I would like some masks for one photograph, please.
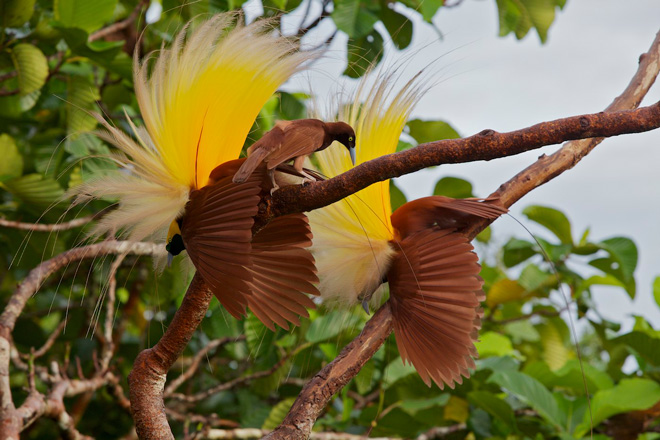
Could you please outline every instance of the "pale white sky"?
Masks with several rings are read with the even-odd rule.
[[[636,69],[639,55],[647,50],[660,28],[660,2],[656,0],[569,0],[551,28],[547,44],[541,45],[533,30],[522,42],[511,36],[499,39],[495,0],[465,0],[459,7],[439,10],[433,21],[444,35],[443,39],[428,25],[417,26],[410,50],[385,52],[392,57],[409,56],[411,75],[442,54],[439,64],[443,80],[420,102],[412,116],[424,119],[445,119],[466,137],[487,128],[503,131],[518,129],[543,121],[574,115],[601,111],[624,89]],[[595,299],[604,315],[618,321],[635,314],[644,315],[656,328],[660,327],[660,310],[652,297],[652,281],[660,272],[660,171],[660,129],[650,133],[626,136],[606,140],[573,169],[528,195],[512,208],[512,213],[522,220],[521,209],[530,204],[541,204],[558,208],[569,216],[577,240],[586,227],[591,227],[591,240],[597,241],[617,235],[628,236],[636,242],[640,256],[636,274],[638,285],[637,297],[632,302],[621,289],[595,288]],[[495,190],[500,184],[531,163],[542,153],[550,154],[558,147],[553,146],[521,155],[488,162],[443,166],[401,178],[398,183],[410,199],[429,195],[436,181],[443,176],[452,175],[466,178],[474,184],[476,194],[484,196]],[[303,83],[313,83],[315,92],[321,94],[334,86],[343,69],[345,37],[339,35],[327,61],[319,62],[313,72],[304,78]],[[502,243],[513,234],[524,239],[526,234],[512,219],[502,218],[494,224],[495,235]],[[658,83],[644,102],[648,104],[660,100],[660,87]],[[525,221],[535,233],[544,234],[544,229]],[[632,327],[632,318],[626,318],[624,329]]]

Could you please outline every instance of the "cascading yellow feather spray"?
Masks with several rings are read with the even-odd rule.
[[[325,300],[346,304],[354,304],[358,298],[371,294],[381,284],[395,252],[388,242],[395,237],[391,222],[390,181],[386,180],[372,185],[336,203],[308,214],[314,235],[312,251],[316,258],[320,282],[319,288]],[[353,101],[335,110],[335,117],[352,125],[356,132],[356,165],[395,152],[403,129],[413,108],[427,89],[417,75],[397,92],[393,84],[398,78],[395,73],[382,73],[375,76],[375,87],[368,88],[369,77],[365,76],[356,90]],[[352,164],[343,152],[336,148],[329,148],[316,154],[321,172],[330,178],[351,169]],[[379,300],[377,293],[373,298],[375,302]]]
[[[162,242],[172,221],[182,215],[191,191],[206,186],[211,171],[220,164],[238,157],[250,129],[262,107],[280,85],[301,68],[314,54],[297,52],[296,42],[269,31],[271,23],[265,19],[245,26],[240,23],[242,16],[236,13],[225,13],[214,16],[190,32],[187,25],[176,37],[170,48],[160,50],[154,62],[134,60],[134,75],[136,95],[145,126],[137,127],[129,120],[134,138],[99,118],[106,130],[99,135],[118,148],[120,152],[113,156],[120,168],[117,172],[93,179],[73,189],[74,205],[95,198],[113,198],[118,200],[118,208],[102,218],[93,232],[98,235],[111,230],[136,241],[146,239]]]

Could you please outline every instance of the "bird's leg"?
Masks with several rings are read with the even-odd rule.
[[[275,169],[269,169],[267,172],[267,173],[271,180],[272,186],[273,186],[270,192],[271,195],[276,191],[280,188],[279,187],[276,182],[275,177]]]
[[[303,176],[303,180],[302,184],[310,182],[316,182],[316,178],[305,172],[303,167],[305,158],[304,154],[303,156],[299,156],[294,159],[293,166],[298,173]]]

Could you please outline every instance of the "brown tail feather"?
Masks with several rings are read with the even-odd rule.
[[[213,183],[199,190],[192,192],[186,208],[181,230],[183,240],[191,260],[213,293],[223,305],[234,317],[239,318],[245,315],[247,303],[246,297],[250,295],[250,283],[253,274],[247,269],[252,263],[251,248],[253,216],[257,214],[261,181],[265,178],[263,173],[256,173],[244,183],[233,183],[230,176],[214,176]]]
[[[299,316],[309,316],[306,309],[315,307],[314,303],[305,293],[316,295],[320,294],[313,284],[318,282],[313,256],[306,248],[310,246],[312,234],[306,216],[302,214],[294,214],[274,219],[254,236],[252,243],[252,265],[250,269],[252,276],[250,284],[252,294],[246,298],[248,306],[263,323],[273,331],[276,324],[288,330],[288,323],[300,325]]]
[[[234,175],[233,180],[234,183],[240,183],[245,182],[254,171],[264,160],[268,155],[270,151],[264,148],[258,148],[249,156]]]
[[[481,199],[474,198],[464,199],[457,199],[441,196],[431,196],[414,200],[403,205],[394,212],[391,217],[392,223],[402,238],[431,227],[435,225],[443,229],[448,228],[461,229],[476,217],[494,219],[509,211],[498,204],[499,199],[495,198]]]
[[[429,387],[432,379],[441,389],[446,384],[450,387],[462,382],[462,376],[469,377],[469,368],[475,368],[471,357],[477,353],[474,345],[481,322],[480,300],[484,297],[481,288],[483,282],[478,275],[480,270],[477,257],[466,238],[450,229],[441,229],[434,227],[411,235],[396,243],[399,248],[388,275],[394,330],[398,348],[403,360],[411,363]]]

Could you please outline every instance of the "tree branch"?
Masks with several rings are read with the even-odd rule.
[[[211,300],[212,295],[200,275],[196,273],[185,295],[181,305],[160,341],[152,348],[144,350],[136,358],[133,368],[128,378],[131,410],[139,439],[174,439],[164,410],[163,393],[167,372],[183,351],[193,334],[205,315]]]

